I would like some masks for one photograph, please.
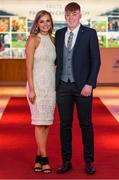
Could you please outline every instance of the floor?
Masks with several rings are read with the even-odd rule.
[[[97,87],[94,91],[94,97],[99,97],[103,103],[104,104],[105,104],[108,109],[119,123],[119,87]],[[10,97],[24,97],[26,93],[26,90],[24,86],[19,86],[21,87],[15,86],[0,86],[0,120],[1,118],[1,117],[4,111],[6,106],[9,101]]]

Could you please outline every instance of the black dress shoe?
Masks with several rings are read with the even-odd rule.
[[[96,170],[92,163],[86,163],[85,165],[85,169],[87,174],[95,174]]]
[[[57,170],[57,174],[62,174],[68,171],[72,168],[72,165],[70,161],[67,161],[63,163],[61,167]]]

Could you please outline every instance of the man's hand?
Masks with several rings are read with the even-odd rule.
[[[83,88],[81,92],[81,95],[84,96],[90,96],[92,92],[92,87],[93,86],[89,85],[86,84]]]

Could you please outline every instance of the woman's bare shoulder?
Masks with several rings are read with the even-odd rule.
[[[36,35],[30,35],[27,40],[28,41],[37,42],[39,39],[40,38]]]
[[[36,35],[30,35],[27,40],[27,45],[30,44],[28,45],[33,45],[34,47],[38,47],[37,46],[40,42],[40,38]]]

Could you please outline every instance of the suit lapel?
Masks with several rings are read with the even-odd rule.
[[[65,41],[65,35],[67,28],[65,28],[62,33],[60,38],[61,38],[60,46],[61,52],[61,60],[63,56],[64,45]]]
[[[84,32],[84,29],[82,25],[81,25],[78,33],[74,47],[74,51],[78,46],[79,48],[79,44]]]

